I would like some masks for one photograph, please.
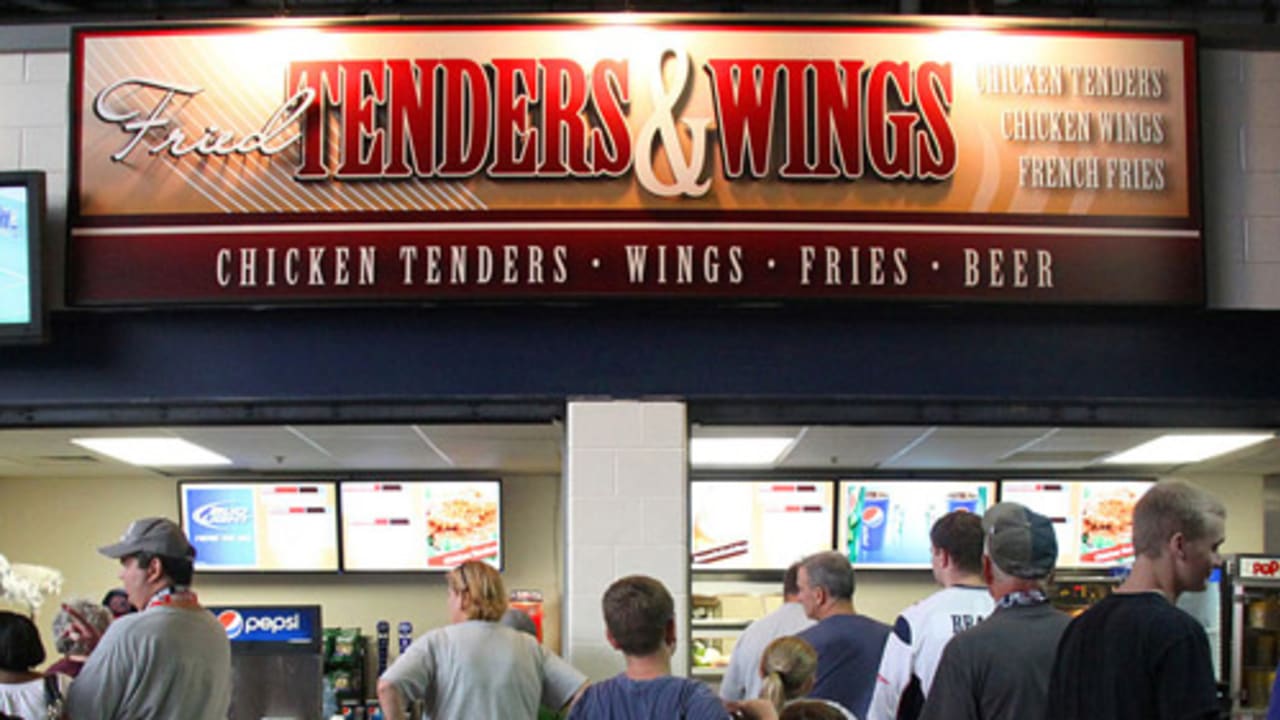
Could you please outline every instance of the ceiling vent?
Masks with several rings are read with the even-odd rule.
[[[33,459],[35,464],[61,465],[84,464],[100,464],[100,460],[94,456],[90,455],[51,455],[47,456],[38,456]]]

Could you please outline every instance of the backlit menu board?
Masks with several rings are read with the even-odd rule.
[[[994,502],[995,483],[979,481],[944,481],[881,480],[877,481],[840,481],[839,488],[841,518],[839,525],[839,547],[856,567],[887,568],[927,568],[931,566],[931,544],[929,533],[935,521],[948,512],[960,510],[981,514]]]
[[[341,483],[343,566],[345,570],[366,571],[410,571],[443,572],[470,560],[479,560],[501,568],[501,484],[496,480],[473,481],[389,481],[345,482]]]
[[[1150,481],[1112,481],[1006,480],[1001,482],[1001,500],[1017,502],[1053,520],[1059,550],[1058,567],[1108,567],[1131,564],[1134,558],[1132,538],[1133,525],[1132,521],[1133,509],[1138,500],[1154,483]]]
[[[179,484],[180,510],[183,530],[196,550],[195,568],[199,571],[262,571],[273,572],[338,571],[338,525],[334,482],[184,482]]]
[[[691,483],[690,500],[692,515],[691,532],[692,566],[698,570],[783,569],[809,554],[832,549],[833,504],[832,499],[833,483],[823,481],[698,481]]]

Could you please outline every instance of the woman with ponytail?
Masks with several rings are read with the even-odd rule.
[[[769,700],[780,715],[788,704],[803,698],[814,686],[818,659],[816,650],[805,640],[796,636],[785,636],[772,641],[762,653],[760,671],[763,679],[760,698]],[[827,700],[813,699],[803,699],[804,703],[811,705],[817,703],[828,705],[846,720],[858,720],[853,714],[838,704]]]

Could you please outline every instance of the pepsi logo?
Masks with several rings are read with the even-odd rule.
[[[870,528],[880,527],[885,521],[885,514],[884,509],[877,505],[864,508],[862,515],[862,519],[865,525]]]
[[[238,611],[232,610],[224,610],[218,615],[217,619],[223,627],[229,639],[233,639],[239,636],[244,630],[244,619]]]

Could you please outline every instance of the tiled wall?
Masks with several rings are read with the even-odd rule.
[[[678,643],[672,671],[682,675],[687,669],[687,513],[685,494],[687,471],[686,413],[682,402],[571,402],[568,407],[567,454],[564,492],[567,567],[564,600],[565,658],[597,680],[617,673],[623,668],[622,656],[607,645],[600,603],[603,592],[615,578],[637,573],[656,577],[668,587],[675,599]]]
[[[69,54],[65,52],[0,52],[0,171],[19,170],[42,170],[46,172],[46,198],[48,210],[44,263],[49,268],[62,268],[63,244],[67,206],[67,178],[69,123]],[[45,272],[47,284],[46,301],[53,307],[61,307],[63,277],[60,271]]]
[[[1280,52],[1207,51],[1201,52],[1201,99],[1207,280],[1209,306],[1217,308],[1280,309]]]
[[[68,105],[69,55],[64,52],[51,53],[0,53],[0,170],[31,169],[47,171],[50,207],[65,208],[65,198],[69,117]]]

